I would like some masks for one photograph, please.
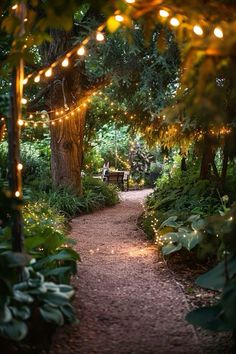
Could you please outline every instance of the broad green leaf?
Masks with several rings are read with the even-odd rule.
[[[197,219],[199,220],[194,220],[191,225],[192,229],[196,231],[198,231],[204,229],[204,228],[206,225],[206,221],[202,219]]]
[[[172,216],[170,217],[160,224],[162,225],[159,226],[159,230],[160,229],[165,226],[172,226],[174,223],[174,225],[178,224],[174,222],[176,221],[178,217],[176,216]],[[180,226],[182,225],[177,225]],[[174,227],[176,227],[175,225]]]
[[[191,250],[197,245],[201,242],[202,238],[202,237],[201,233],[197,232],[192,232],[190,233],[180,233],[180,240],[183,246],[184,247],[189,251]]]
[[[187,220],[187,222],[191,222],[196,221],[200,219],[200,215],[191,215]]]
[[[14,316],[19,319],[25,320],[29,318],[31,314],[30,308],[26,306],[17,307],[13,306],[11,306],[10,309]]]
[[[216,306],[200,308],[193,311],[187,314],[186,319],[187,321],[195,326],[199,326],[205,329],[216,331],[231,331],[232,327],[227,323],[221,306],[220,305],[216,305]]]
[[[178,242],[179,238],[179,233],[177,232],[169,232],[160,236],[160,240],[164,242]]]
[[[222,289],[225,285],[226,280],[225,275],[225,266],[224,262],[220,262],[219,264],[208,272],[198,277],[196,281],[196,284],[204,288],[210,289],[213,290],[217,290]],[[236,273],[236,258],[232,258],[232,259],[228,261],[227,269],[228,271],[229,277],[232,278]]]
[[[26,293],[19,290],[14,290],[14,299],[19,302],[24,303],[32,303],[34,302],[34,298]]]
[[[76,320],[76,316],[75,311],[72,305],[70,304],[62,306],[61,305],[60,309],[67,321],[71,323],[73,322],[77,322]]]
[[[39,310],[40,310],[40,313],[43,319],[47,322],[53,323],[59,326],[62,326],[64,323],[64,319],[62,313],[59,309],[46,304],[42,306],[41,306]]]
[[[169,244],[163,247],[162,246],[162,251],[163,255],[167,255],[180,250],[182,248],[182,244],[180,243],[179,243],[176,245],[172,244],[174,243],[169,243]]]
[[[39,300],[40,299],[46,303],[52,306],[61,306],[66,305],[68,304],[71,297],[69,293],[67,296],[67,293],[50,292],[46,292],[48,293],[39,296]]]
[[[6,323],[11,321],[12,319],[12,315],[10,310],[8,306],[6,305],[2,308],[0,308],[0,323]]]
[[[0,324],[0,334],[5,337],[10,339],[14,341],[20,341],[26,337],[28,330],[27,326],[24,322],[14,319],[9,323],[3,324],[5,325]]]

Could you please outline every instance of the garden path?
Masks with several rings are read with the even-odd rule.
[[[174,280],[172,275],[167,269],[161,258],[159,258],[155,247],[145,239],[145,235],[137,226],[137,219],[142,211],[141,203],[150,190],[121,192],[121,203],[113,207],[74,219],[72,223],[72,236],[77,242],[77,249],[81,255],[82,261],[78,268],[79,274],[73,283],[78,291],[74,302],[81,323],[63,328],[56,337],[50,354],[173,354],[189,354],[202,353],[193,327],[187,324],[184,319],[185,315],[188,311],[187,304],[184,294]]]

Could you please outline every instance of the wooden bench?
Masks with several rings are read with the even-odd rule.
[[[109,183],[117,185],[122,191],[124,191],[126,186],[126,188],[127,192],[129,188],[128,178],[129,180],[129,173],[126,171],[111,171],[106,178],[106,181],[109,185]]]

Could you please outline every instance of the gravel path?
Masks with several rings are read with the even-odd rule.
[[[143,233],[135,224],[142,211],[141,203],[150,190],[125,192],[121,193],[122,202],[118,205],[95,213],[77,218],[72,221],[72,236],[77,242],[77,248],[83,261],[79,266],[79,276],[74,281],[77,292],[74,304],[78,312],[79,324],[63,328],[58,334],[53,344],[51,354],[167,354],[189,354],[202,353],[193,327],[187,324],[184,319],[185,315],[188,311],[186,298],[163,263],[158,257],[155,247],[147,242]]]

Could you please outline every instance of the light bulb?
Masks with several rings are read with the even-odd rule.
[[[22,98],[21,101],[22,104],[27,104],[27,99],[26,98]]]
[[[194,33],[197,35],[202,36],[203,35],[203,31],[202,27],[198,26],[200,25],[195,25],[193,28]]]
[[[18,8],[18,4],[16,4],[12,6],[12,10],[16,10]]]
[[[121,15],[116,15],[115,17],[116,21],[121,22],[125,21],[124,20],[124,17]]]
[[[26,85],[28,82],[28,78],[24,78],[26,79],[23,79],[23,85]]]
[[[171,17],[170,24],[175,27],[176,27],[180,25],[180,23],[178,19],[174,17],[172,19]]]
[[[50,67],[45,73],[46,78],[47,77],[50,77],[52,74],[52,70]]]
[[[18,121],[18,125],[21,126],[23,126],[24,122],[22,119],[19,119]]]
[[[69,62],[68,58],[65,58],[62,62],[62,66],[64,67],[68,67],[69,63]]]
[[[125,0],[126,3],[131,4],[135,3],[135,0]]]
[[[103,41],[105,38],[103,34],[104,33],[98,32],[97,31],[96,37],[97,41]]]
[[[18,163],[17,168],[19,171],[23,169],[23,165],[20,163]]]
[[[85,55],[85,48],[86,47],[82,46],[78,49],[77,53],[80,57],[81,56]]]
[[[38,83],[39,81],[40,83],[40,75],[38,75],[34,78],[34,82]]]
[[[218,38],[223,38],[223,32],[221,28],[217,27],[214,29],[214,35]]]
[[[160,16],[166,18],[169,16],[169,12],[165,10],[160,10],[159,13]]]
[[[18,191],[16,191],[15,194],[16,197],[20,197],[20,192]]]

